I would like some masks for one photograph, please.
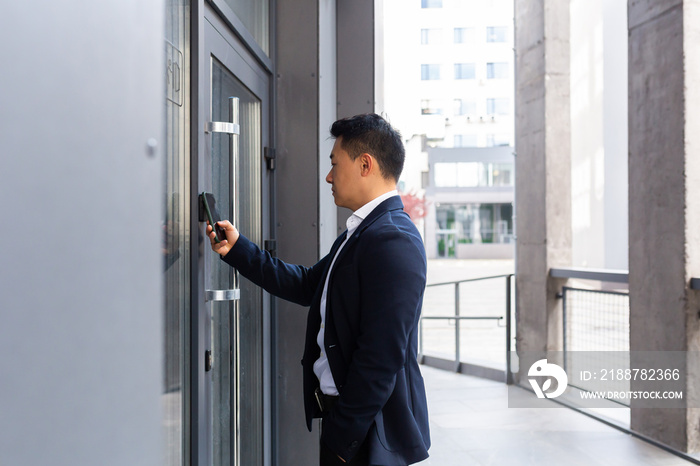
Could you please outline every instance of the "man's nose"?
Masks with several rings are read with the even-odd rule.
[[[332,169],[327,175],[325,179],[326,182],[330,184],[332,184],[333,181],[332,176]]]

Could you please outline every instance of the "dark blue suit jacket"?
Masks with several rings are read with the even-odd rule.
[[[329,281],[324,342],[330,368],[340,396],[333,410],[325,416],[322,437],[327,446],[346,460],[351,459],[365,438],[369,443],[371,464],[406,465],[425,459],[430,445],[427,405],[423,380],[417,362],[417,328],[426,281],[426,255],[420,235],[403,208],[400,197],[396,196],[384,201],[363,221],[342,249],[334,265]],[[320,326],[320,300],[328,268],[346,233],[335,241],[329,254],[312,267],[287,264],[271,256],[242,236],[223,259],[244,276],[273,295],[309,307],[305,349],[302,362],[304,374],[304,396],[307,426],[310,431],[312,419],[320,415],[313,392],[320,385],[312,366],[321,354],[316,339]]]

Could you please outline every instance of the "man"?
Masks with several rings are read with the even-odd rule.
[[[218,222],[225,229],[226,240],[215,244],[211,226],[207,227],[213,250],[244,276],[275,296],[310,307],[303,360],[305,406],[307,426],[311,431],[312,418],[321,417],[321,465],[406,465],[426,459],[430,445],[427,406],[423,381],[417,362],[417,329],[426,278],[426,257],[421,237],[404,209],[395,187],[403,167],[405,154],[400,135],[382,118],[374,113],[336,121],[330,130],[335,142],[330,158],[332,167],[325,180],[331,184],[335,203],[355,211],[347,222],[348,229],[335,242],[327,256],[310,268],[288,264],[270,256],[244,237],[228,221]]]

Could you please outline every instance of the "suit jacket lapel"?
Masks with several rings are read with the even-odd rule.
[[[403,209],[403,204],[399,196],[394,196],[380,203],[360,224],[354,232],[338,255],[338,256],[332,269],[335,269],[345,254],[349,251],[360,236],[368,227],[384,214],[390,211]],[[342,242],[337,240],[336,239],[336,244],[334,244],[332,252],[335,256],[335,252]],[[329,288],[331,287],[333,276],[333,270],[330,270],[331,276],[329,282]],[[325,282],[325,273],[324,275],[324,284]]]

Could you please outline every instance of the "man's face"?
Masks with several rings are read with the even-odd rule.
[[[358,204],[358,188],[361,181],[361,167],[360,156],[353,161],[349,155],[341,146],[342,138],[337,138],[331,153],[331,169],[325,180],[332,185],[332,191],[336,205],[349,208],[354,211],[361,207],[362,203]]]

